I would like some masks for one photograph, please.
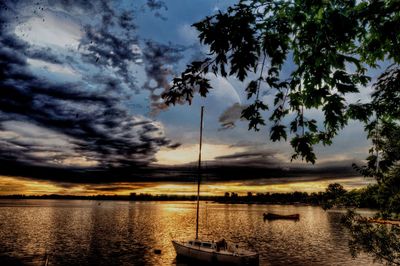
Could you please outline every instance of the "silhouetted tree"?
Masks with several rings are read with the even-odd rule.
[[[384,262],[388,265],[400,265],[400,227],[393,225],[372,223],[366,218],[350,210],[349,213],[343,218],[344,223],[350,230],[352,238],[349,243],[352,254],[354,256],[361,252],[367,252],[374,255],[377,260],[381,262]]]
[[[326,194],[328,198],[337,198],[341,197],[347,192],[341,184],[337,183],[332,183],[334,184],[329,184],[326,190]]]
[[[397,111],[393,109],[387,111],[384,116],[381,111],[380,118],[370,123],[371,127],[369,130],[374,136],[374,146],[371,150],[371,155],[367,158],[368,164],[362,167],[355,166],[359,171],[366,176],[373,176],[377,179],[378,184],[370,187],[365,190],[363,194],[364,200],[378,202],[376,204],[380,211],[376,214],[375,218],[381,218],[389,220],[400,218],[400,158],[400,142],[398,137],[400,136],[400,127],[394,118],[387,115]],[[362,251],[372,253],[379,261],[385,261],[387,264],[400,265],[400,226],[393,225],[372,223],[366,218],[353,212],[350,212],[345,218],[345,223],[348,227],[353,237],[350,246],[354,255]],[[378,104],[385,104],[385,101],[393,100],[383,98]]]
[[[274,98],[273,112],[269,118],[271,122],[270,137],[272,141],[287,139],[288,133],[292,134],[291,144],[294,150],[293,159],[300,157],[314,164],[316,157],[312,148],[315,143],[331,144],[332,139],[347,123],[350,118],[359,119],[366,122],[374,113],[385,113],[385,109],[371,103],[348,104],[345,98],[346,94],[359,92],[359,88],[365,88],[370,79],[366,74],[367,67],[375,68],[380,60],[389,60],[395,64],[385,70],[378,80],[376,97],[383,97],[388,100],[383,107],[391,108],[399,118],[399,87],[384,89],[387,84],[398,85],[399,80],[400,44],[400,6],[396,0],[376,1],[338,0],[334,1],[294,0],[250,0],[242,1],[222,12],[207,17],[193,25],[199,32],[199,40],[210,49],[208,56],[200,61],[192,62],[182,74],[174,79],[172,88],[162,96],[167,104],[191,102],[195,92],[205,97],[211,88],[209,80],[204,76],[210,72],[223,77],[236,76],[239,80],[249,82],[245,89],[248,98],[254,101],[242,111],[242,118],[249,120],[249,128],[257,131],[267,123],[262,111],[272,108],[260,97],[267,93]],[[321,109],[324,115],[323,127],[318,126],[316,120],[306,116],[306,109]],[[293,69],[287,76],[283,70],[285,64],[294,65]]]
[[[331,208],[334,206],[341,205],[345,205],[345,198],[343,197],[346,193],[347,192],[341,184],[337,183],[332,183],[334,184],[329,184],[326,190],[324,197],[324,202],[323,207],[324,209]]]

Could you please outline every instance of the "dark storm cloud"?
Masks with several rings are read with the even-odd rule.
[[[88,63],[103,68],[113,68],[116,73],[120,76],[125,84],[132,90],[139,90],[136,86],[136,79],[131,68],[132,64],[141,58],[140,52],[134,51],[138,44],[138,37],[136,31],[137,27],[134,22],[133,12],[124,11],[116,12],[110,5],[108,1],[100,1],[101,13],[97,15],[101,16],[100,22],[95,19],[92,24],[83,25],[84,35],[80,42],[79,49],[83,51],[83,60]]]
[[[168,145],[168,148],[172,149],[176,149],[180,147],[182,144],[180,143],[170,143],[172,144]]]
[[[267,160],[263,163],[259,160],[256,161],[243,161],[240,163],[231,162],[218,164],[219,163],[208,163],[207,167],[203,172],[203,174],[207,180],[217,182],[221,181],[246,180],[254,180],[254,182],[262,184],[259,180],[275,178],[279,179],[283,178],[296,180],[300,177],[304,177],[313,179],[324,180],[335,178],[350,177],[360,176],[352,167],[350,161],[342,161],[341,164],[333,167],[309,167],[302,165],[295,165],[288,167],[288,164],[276,164],[276,162],[271,163],[271,162]]]
[[[153,114],[157,114],[161,110],[167,109],[167,106],[161,98],[161,94],[170,89],[170,79],[174,71],[173,66],[179,62],[183,57],[183,53],[187,48],[183,46],[168,44],[169,45],[162,44],[152,41],[146,41],[143,53],[145,64],[145,69],[147,76],[147,80],[143,87],[150,91],[151,109]]]
[[[129,191],[133,191],[137,189],[149,188],[155,186],[155,184],[149,183],[134,183],[118,182],[120,183],[115,183],[95,184],[83,185],[85,191],[90,192],[88,193],[98,192],[96,193],[103,192],[114,192]]]
[[[0,17],[2,25],[8,24],[9,28],[2,26],[0,34],[0,131],[1,136],[0,149],[0,174],[16,176],[16,175],[58,180],[69,180],[72,176],[75,178],[109,178],[113,176],[112,172],[119,174],[134,170],[150,163],[159,147],[168,145],[169,141],[165,138],[160,124],[143,117],[134,116],[122,106],[121,82],[132,84],[129,78],[128,62],[137,59],[138,55],[130,50],[137,37],[129,35],[134,26],[131,18],[126,13],[116,14],[108,5],[106,1],[100,1],[104,13],[99,27],[87,26],[82,44],[88,52],[84,56],[93,64],[101,64],[117,69],[117,79],[100,75],[88,78],[103,82],[96,91],[90,90],[87,81],[67,82],[59,82],[37,77],[30,70],[27,62],[28,58],[58,64],[66,60],[48,48],[35,47],[20,39],[14,32],[14,11],[17,3],[11,4],[1,10]],[[59,1],[60,6],[77,5],[82,9],[93,8],[85,1]],[[114,33],[108,28],[117,22],[123,32]],[[97,62],[91,56],[102,57]]]
[[[253,180],[257,184],[262,184],[267,179],[276,179],[283,183],[288,182],[298,182],[300,178],[304,178],[310,181],[317,181],[338,178],[360,176],[352,167],[352,163],[356,163],[360,164],[361,162],[353,160],[343,160],[321,163],[314,165],[294,163],[287,162],[285,155],[281,154],[277,151],[265,149],[263,147],[246,144],[247,151],[216,157],[214,161],[206,162],[207,167],[201,171],[207,180],[216,182],[223,181],[244,180],[242,181]]]
[[[216,157],[215,159],[218,161],[222,160],[223,161],[229,161],[246,160],[250,160],[254,161],[254,159],[261,159],[265,161],[266,159],[271,158],[273,159],[276,153],[272,151],[262,151],[256,152],[249,151],[245,152],[235,153],[234,154]]]
[[[146,6],[152,11],[154,11],[154,15],[159,18],[163,20],[167,20],[167,18],[159,11],[162,10],[168,10],[168,8],[165,2],[160,0],[147,0]]]
[[[327,163],[315,166],[285,163],[277,159],[274,152],[261,154],[237,154],[233,156],[221,158],[215,161],[205,162],[202,171],[203,180],[207,182],[247,181],[252,180],[253,184],[282,183],[306,181],[314,181],[329,180],[337,178],[350,177],[355,177],[359,175],[351,167],[352,161],[338,161],[334,163]],[[36,165],[30,162],[17,162],[10,158],[7,163],[2,166],[2,174],[7,175],[26,176],[57,183],[62,182],[71,186],[75,184],[97,184],[101,183],[105,185],[115,182],[127,182],[131,183],[150,182],[156,183],[161,182],[166,182],[170,183],[177,182],[193,182],[197,175],[197,168],[195,163],[180,166],[134,165],[122,167],[93,168],[83,167],[67,167],[63,166],[55,167],[51,167],[44,165]],[[18,152],[14,158],[18,158]]]
[[[33,59],[35,59],[47,62],[54,64],[63,64],[64,62],[64,60],[54,53],[54,51],[49,47],[45,47],[47,48],[39,48],[27,49],[25,55],[30,58]]]
[[[221,126],[220,130],[230,129],[236,127],[236,122],[241,119],[241,114],[243,110],[243,109],[247,107],[237,103],[236,103],[226,109],[220,116],[219,118],[219,122]]]
[[[338,177],[355,176],[359,175],[352,167],[352,163],[362,164],[362,162],[355,160],[340,160],[324,162],[320,162],[315,165],[288,162],[286,158],[287,156],[274,150],[269,150],[262,146],[249,143],[242,143],[237,146],[246,147],[247,151],[235,153],[230,155],[216,157],[213,162],[208,163],[209,167],[217,169],[227,169],[235,176],[246,175],[247,172],[256,179],[261,178],[288,177],[292,177],[311,176],[315,178]]]
[[[154,10],[165,9],[163,10],[168,10],[168,8],[165,2],[164,1],[156,0],[147,0],[147,3],[146,3],[149,8],[154,11]]]
[[[48,0],[48,5],[51,6],[58,6],[66,10],[70,11],[79,9],[86,10],[92,10],[96,7],[93,1],[81,0]],[[36,2],[39,3],[44,6],[46,1],[40,1]],[[101,2],[103,1],[99,1],[97,2]]]

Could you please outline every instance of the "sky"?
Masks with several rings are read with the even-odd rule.
[[[205,55],[208,48],[199,44],[196,30],[190,26],[204,17],[225,9],[236,1],[204,0],[176,0],[163,2],[158,0],[124,1],[47,0],[29,1],[2,1],[0,10],[0,194],[74,194],[78,195],[143,193],[162,194],[191,194],[195,193],[196,162],[198,153],[200,106],[205,106],[203,159],[204,173],[203,194],[219,195],[225,192],[260,192],[323,191],[329,183],[339,182],[349,189],[361,187],[374,182],[358,175],[351,167],[352,163],[361,163],[368,154],[369,144],[361,124],[353,121],[337,136],[330,147],[316,146],[317,162],[314,166],[300,161],[290,162],[292,151],[289,142],[270,142],[268,125],[258,132],[247,131],[247,122],[239,120],[241,108],[248,103],[244,90],[247,81],[241,82],[234,77],[223,78],[208,74],[213,88],[207,98],[196,97],[191,105],[165,106],[160,94],[170,88],[172,78],[183,70],[188,63]],[[359,93],[348,97],[348,101],[369,100],[370,86]],[[307,114],[321,122],[322,114],[317,110],[312,110]],[[289,61],[283,68],[288,73],[294,67]],[[271,95],[263,95],[263,101],[272,103]],[[372,80],[376,78],[375,72],[371,71]]]

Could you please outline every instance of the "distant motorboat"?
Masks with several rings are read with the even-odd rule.
[[[294,220],[298,220],[300,219],[300,215],[298,214],[284,215],[272,213],[264,213],[263,215],[265,220],[272,220],[281,219]]]

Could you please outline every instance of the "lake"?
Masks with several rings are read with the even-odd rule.
[[[195,202],[138,202],[116,201],[62,200],[0,200],[0,264],[29,265],[43,265],[47,257],[49,265],[187,265],[187,262],[177,260],[170,240],[194,238],[195,233]],[[348,247],[348,235],[345,228],[340,223],[341,211],[323,211],[320,207],[310,206],[276,205],[233,205],[201,202],[200,235],[204,238],[217,240],[223,238],[260,252],[260,265],[374,265],[372,258],[364,254],[354,259],[350,255]],[[263,221],[262,213],[267,211],[285,214],[300,213],[300,222],[287,220]],[[154,254],[154,249],[161,249],[161,255]]]

